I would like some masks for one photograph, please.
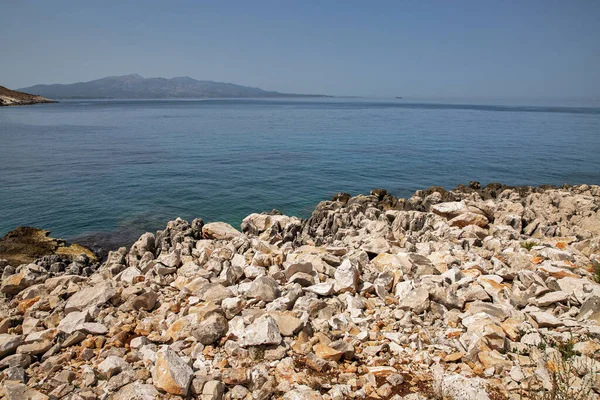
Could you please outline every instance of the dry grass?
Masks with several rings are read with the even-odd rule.
[[[589,400],[593,399],[593,390],[594,378],[596,371],[593,371],[589,365],[575,365],[576,359],[572,354],[569,357],[568,352],[561,351],[560,356],[558,355],[545,359],[550,379],[550,387],[545,388],[540,377],[536,374],[530,377],[525,383],[520,392],[520,398],[524,400]]]

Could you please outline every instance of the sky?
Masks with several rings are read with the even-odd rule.
[[[317,1],[226,1],[60,1],[0,1],[0,85],[15,89],[42,83],[69,83],[116,75],[138,73],[145,77],[189,76],[193,78],[229,82],[283,92],[376,97],[401,96],[410,98],[588,100],[598,101],[600,97],[600,0],[521,0]]]

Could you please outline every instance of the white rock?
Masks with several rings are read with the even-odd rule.
[[[82,324],[90,320],[89,311],[76,311],[68,314],[61,320],[57,328],[60,331],[69,334],[81,329]]]
[[[453,218],[461,214],[469,211],[468,206],[463,202],[446,202],[444,203],[435,204],[430,207],[430,210],[434,213],[447,218]]]
[[[226,240],[231,240],[243,234],[234,228],[229,224],[222,222],[212,222],[214,223],[209,223],[203,226],[202,232],[205,237],[209,239]]]
[[[529,314],[536,320],[536,321],[540,327],[558,327],[564,324],[557,318],[551,314],[547,312],[533,312]]]
[[[333,293],[334,291],[334,284],[331,282],[322,282],[324,283],[320,283],[304,288],[304,290],[310,292],[323,296],[327,296]]]
[[[335,279],[334,288],[335,292],[339,293],[348,292],[355,292],[358,287],[359,273],[357,269],[351,264],[350,260],[346,259],[337,268],[334,275]]]
[[[242,339],[242,346],[253,346],[264,345],[279,344],[282,339],[279,329],[275,320],[270,315],[263,315],[257,319],[251,324],[246,327]]]
[[[532,302],[539,307],[544,307],[552,305],[556,305],[558,303],[562,303],[567,301],[569,296],[566,292],[560,291],[556,291],[554,292],[550,292],[541,296],[536,299]]]
[[[129,364],[121,358],[116,356],[109,356],[97,366],[97,370],[101,377],[107,380],[113,376],[118,374],[125,370],[130,368]]]
[[[83,310],[102,305],[115,296],[117,292],[109,282],[104,282],[92,287],[88,287],[81,290],[72,295],[67,301],[65,305],[65,314],[75,311],[83,311]]]
[[[224,392],[225,387],[223,383],[219,381],[215,380],[210,381],[206,382],[203,388],[202,392],[202,396],[201,400],[221,400]]]

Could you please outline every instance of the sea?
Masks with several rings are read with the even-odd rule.
[[[600,184],[600,107],[420,102],[392,99],[363,99],[317,98],[305,99],[112,100],[68,100],[55,104],[0,108],[0,236],[23,224],[50,230],[52,236],[76,241],[88,238],[111,238],[120,244],[134,239],[145,231],[155,231],[177,217],[227,222],[237,227],[249,213],[276,210],[307,219],[317,203],[341,191],[356,195],[380,187],[401,198],[433,185],[450,188],[473,181],[519,185]]]

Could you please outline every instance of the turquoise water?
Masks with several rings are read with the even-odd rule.
[[[277,208],[286,214],[306,217],[317,203],[342,190],[356,195],[380,186],[401,197],[435,184],[451,188],[471,180],[519,185],[600,183],[600,108],[572,108],[426,104],[407,104],[402,101],[375,101],[335,99],[308,100],[97,101],[66,101],[58,104],[0,108],[0,235],[22,224],[50,229],[55,237],[74,238],[97,232],[124,232],[134,236],[146,230],[155,230],[176,217],[226,221],[237,225],[245,215]]]

